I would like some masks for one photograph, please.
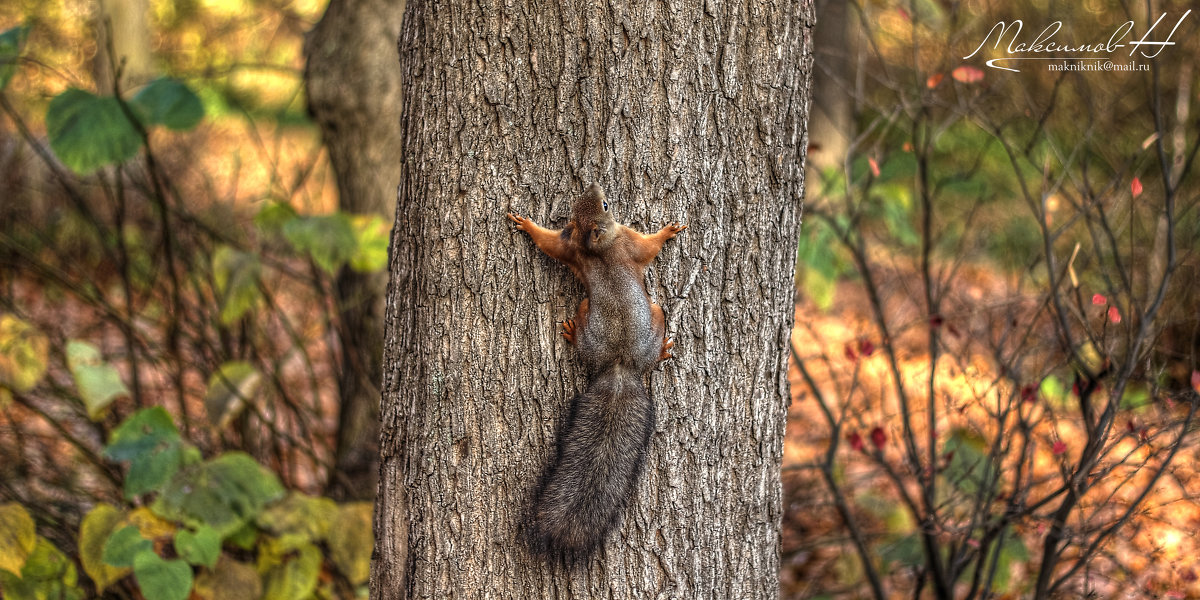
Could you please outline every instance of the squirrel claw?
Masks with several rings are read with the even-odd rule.
[[[562,335],[566,340],[572,344],[575,344],[575,323],[573,319],[569,319],[563,322],[563,330]]]

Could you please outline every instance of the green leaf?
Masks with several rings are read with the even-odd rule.
[[[154,512],[165,519],[182,522],[192,527],[207,525],[215,529],[222,538],[231,534],[256,517],[266,504],[283,497],[284,490],[275,475],[258,464],[245,453],[229,452],[213,460],[188,467],[178,472],[161,492],[151,507]]]
[[[129,569],[116,567],[106,564],[103,560],[104,548],[124,516],[120,510],[109,504],[102,503],[95,506],[82,520],[79,537],[79,556],[84,570],[93,581],[100,593],[129,573]]]
[[[369,502],[355,502],[340,506],[327,536],[331,559],[340,571],[352,585],[359,585],[365,583],[369,577],[371,556],[374,548],[373,529],[373,504]]]
[[[320,551],[314,545],[308,544],[301,548],[295,556],[266,572],[264,576],[265,590],[262,600],[293,600],[306,598],[316,589],[322,558]]]
[[[176,443],[164,445],[161,449],[140,456],[132,461],[124,486],[125,496],[130,499],[146,493],[158,490],[169,481],[182,465],[183,444]]]
[[[103,563],[115,567],[132,567],[136,556],[145,551],[153,551],[153,543],[144,537],[136,526],[127,525],[112,534],[104,545],[101,557]]]
[[[284,224],[283,231],[285,237],[296,250],[310,256],[319,267],[332,274],[356,254],[358,244],[354,228],[346,214],[337,213],[331,215],[313,216],[296,218]]]
[[[1002,593],[1009,591],[1011,584],[1011,578],[1014,564],[1023,563],[1029,561],[1031,557],[1028,549],[1020,538],[1010,533],[1006,537],[996,561],[996,569],[993,584],[995,591]]]
[[[1145,384],[1131,383],[1125,389],[1121,397],[1120,408],[1123,410],[1131,410],[1135,412],[1143,412],[1152,405],[1150,398],[1149,387]]]
[[[134,156],[141,147],[143,140],[122,109],[116,98],[110,96],[102,97],[72,87],[51,100],[46,116],[46,126],[51,148],[64,164],[79,174],[88,174],[104,166],[121,163]]]
[[[895,180],[910,180],[917,172],[917,168],[918,164],[915,155],[910,152],[903,152],[893,155],[882,165],[878,182],[889,182]]]
[[[872,203],[868,209],[873,215],[881,218],[889,233],[898,243],[904,246],[913,247],[919,245],[920,237],[913,227],[913,208],[912,190],[907,184],[899,183],[885,183],[871,187],[871,197]]]
[[[136,412],[115,430],[105,451],[106,455],[115,460],[131,462],[124,488],[126,496],[131,499],[146,492],[160,490],[183,465],[185,452],[190,447],[183,443],[170,416],[163,407],[153,407]]]
[[[260,532],[252,523],[247,523],[224,538],[232,545],[243,550],[250,550],[254,548],[258,541]]]
[[[836,280],[829,278],[817,269],[806,267],[803,271],[803,279],[802,288],[806,294],[813,302],[820,311],[827,311],[833,306],[836,292]]]
[[[43,378],[48,366],[48,340],[32,325],[12,315],[0,315],[0,388],[6,388],[22,393],[30,390]]]
[[[152,551],[138,553],[134,560],[134,574],[144,597],[159,600],[186,600],[190,593],[193,581],[193,570],[186,562],[177,559],[165,560]]]
[[[16,503],[8,503],[0,505],[0,569],[15,574],[20,574],[25,565],[27,560],[34,550],[37,542],[36,527],[32,518],[24,507]]]
[[[114,460],[123,461],[131,460],[143,454],[158,449],[167,444],[180,442],[179,432],[165,408],[157,406],[140,410],[129,417],[112,432],[109,443],[104,450],[105,455]]]
[[[215,566],[220,555],[221,545],[221,539],[215,530],[205,524],[193,531],[187,530],[181,530],[176,533],[174,545],[181,558],[194,565],[200,565],[211,568]]]
[[[181,131],[193,128],[204,118],[204,107],[197,95],[183,83],[175,79],[163,77],[156,79],[145,86],[128,102],[146,125],[162,124],[173,130]]]
[[[183,446],[183,450],[181,458],[182,466],[189,466],[201,462],[203,458],[200,450],[194,446],[185,443]]]
[[[895,537],[890,541],[882,543],[879,548],[879,556],[886,563],[895,563],[904,567],[918,566],[924,564],[925,558],[922,543],[916,534]]]
[[[944,446],[944,453],[950,458],[944,473],[950,483],[967,494],[973,494],[987,484],[988,479],[994,475],[991,464],[986,441],[979,434],[964,428],[955,428]]]
[[[333,500],[305,495],[294,491],[285,500],[274,504],[262,512],[257,519],[257,523],[263,528],[277,535],[298,534],[308,541],[312,542],[324,540],[339,512],[339,507]]]
[[[5,88],[17,70],[18,62],[30,29],[27,24],[9,29],[0,34],[0,91]]]
[[[1051,375],[1043,379],[1039,387],[1039,392],[1042,398],[1052,405],[1058,407],[1062,407],[1069,406],[1069,389],[1058,377]]]
[[[284,202],[270,202],[254,216],[254,224],[261,231],[268,234],[280,234],[287,223],[300,217],[291,205]]]
[[[98,349],[89,343],[76,340],[68,342],[66,350],[68,366],[87,410],[89,418],[96,422],[102,417],[105,410],[116,398],[129,395],[129,391],[124,384],[116,368],[104,362]]]
[[[227,325],[237,322],[247,312],[256,306],[261,296],[259,285],[261,270],[261,263],[257,255],[238,251],[229,246],[222,245],[213,253],[213,274],[221,308],[220,319],[223,324]]]
[[[355,251],[349,262],[351,268],[356,271],[366,273],[380,271],[386,268],[388,259],[389,231],[387,223],[380,217],[376,215],[358,215],[351,217],[351,221],[357,241]]]
[[[248,401],[255,396],[262,380],[261,374],[250,363],[243,361],[232,361],[223,364],[210,378],[204,402],[210,423],[219,428],[224,428],[243,411]]]
[[[78,581],[77,572],[73,563],[49,541],[39,536],[33,551],[19,575],[0,570],[0,586],[5,600],[78,600],[83,598],[82,592],[77,586]]]

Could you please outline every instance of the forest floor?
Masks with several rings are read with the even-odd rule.
[[[902,471],[905,460],[898,442],[900,421],[894,397],[892,371],[873,322],[871,305],[864,287],[855,281],[838,284],[835,306],[824,313],[805,301],[798,303],[792,341],[824,400],[836,411],[842,403],[859,403],[849,412],[833,462],[842,490],[874,553],[874,561],[892,598],[912,598],[916,569],[895,557],[896,541],[916,530],[913,520],[885,472],[868,456],[877,444],[884,459]],[[781,582],[784,598],[865,598],[864,571],[818,467],[831,443],[826,417],[793,360],[789,372],[792,394],[784,457],[784,523]],[[1099,598],[1200,598],[1195,531],[1200,527],[1200,504],[1196,503],[1193,466],[1200,455],[1196,447],[1185,447],[1167,476],[1157,484],[1138,513],[1081,574],[1081,583]],[[991,357],[977,351],[974,342],[995,326],[996,309],[1021,311],[1029,301],[1004,277],[987,268],[966,272],[951,295],[958,299],[956,316],[947,316],[943,336],[947,349],[938,362],[938,390],[950,412],[937,431],[943,443],[952,427],[976,427],[988,420],[970,405],[995,391],[999,375]],[[918,325],[900,328],[893,341],[898,369],[907,387],[919,390],[929,378],[928,338],[913,295],[899,292],[887,304],[891,321]],[[1025,598],[1033,583],[1048,519],[1032,519],[1015,527],[1027,554],[1007,565],[1008,581],[998,598]],[[1046,485],[1061,480],[1059,453],[1068,458],[1085,434],[1068,416],[1054,419],[1055,432],[1045,437],[1034,464]],[[1117,505],[1129,500],[1130,489],[1104,488],[1095,503]],[[915,275],[900,268],[886,282],[902,288]],[[1099,520],[1105,514],[1102,505],[1087,514]],[[987,299],[991,310],[971,310]],[[883,433],[876,441],[873,435],[876,427]],[[919,404],[913,412],[925,413]]]

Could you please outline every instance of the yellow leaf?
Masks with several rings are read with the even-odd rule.
[[[319,541],[324,540],[337,513],[339,506],[332,500],[294,492],[285,499],[264,510],[257,518],[257,523],[265,529],[280,536],[287,534],[299,534],[307,541]]]
[[[34,521],[22,505],[15,503],[0,504],[0,568],[9,572],[19,577],[26,562],[36,546],[37,539]]]
[[[118,508],[102,502],[94,507],[82,520],[79,537],[80,560],[85,571],[94,582],[98,592],[102,592],[108,587],[128,574],[131,569],[114,567],[104,563],[101,559],[105,545],[111,534],[126,517]]]
[[[308,597],[316,588],[321,568],[322,556],[319,550],[310,543],[299,548],[283,563],[265,572],[263,576],[264,588],[263,600],[291,600]]]
[[[372,532],[373,506],[370,502],[346,503],[340,507],[329,532],[328,543],[332,560],[342,574],[355,586],[367,581],[370,570],[370,560],[374,545]]]
[[[6,387],[18,392],[26,392],[33,388],[41,379],[47,370],[48,340],[30,324],[12,315],[0,315],[0,387]]]
[[[159,517],[146,507],[140,507],[130,512],[120,523],[121,527],[132,525],[137,527],[143,538],[151,540],[173,536],[177,528],[175,524]]]

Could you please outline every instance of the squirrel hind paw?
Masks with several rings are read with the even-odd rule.
[[[667,351],[675,345],[673,341],[664,337],[662,346],[660,350],[660,355],[659,360],[660,362],[674,357],[674,355]]]

